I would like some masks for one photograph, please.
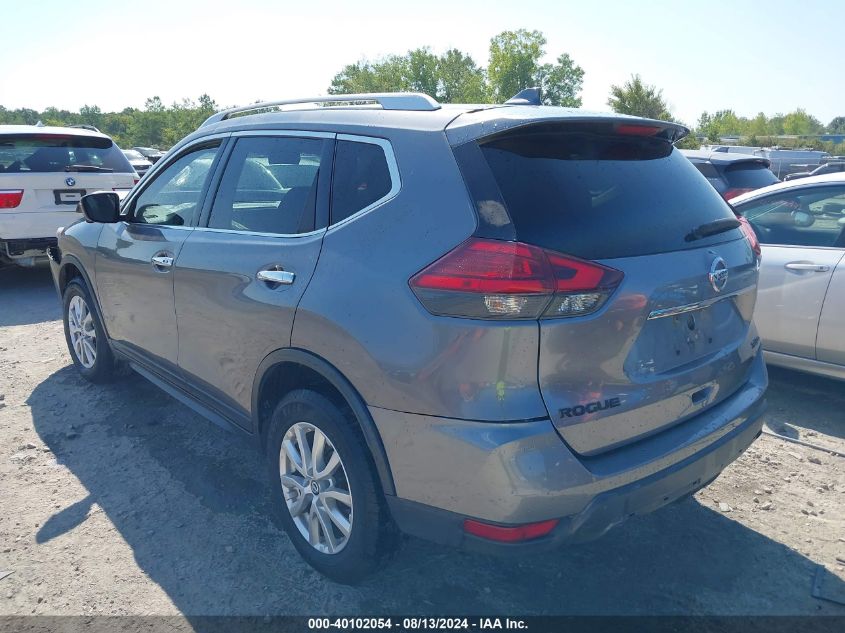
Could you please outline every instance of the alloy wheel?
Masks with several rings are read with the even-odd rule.
[[[91,369],[95,364],[97,354],[96,350],[97,336],[92,314],[84,299],[78,295],[71,297],[68,307],[68,327],[72,346],[78,361],[87,369]]]
[[[328,554],[336,554],[345,547],[351,534],[353,519],[353,500],[348,478],[340,455],[330,439],[317,427],[309,423],[299,422],[292,425],[285,434],[281,445],[279,464],[281,483],[287,508],[299,532],[315,550]]]

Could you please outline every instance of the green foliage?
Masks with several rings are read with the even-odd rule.
[[[538,31],[517,30],[500,33],[491,40],[489,65],[486,70],[478,66],[471,56],[457,49],[451,49],[438,56],[428,48],[414,49],[403,55],[392,55],[376,61],[361,60],[347,65],[333,78],[328,90],[329,94],[352,94],[366,92],[417,91],[426,93],[443,103],[474,103],[503,102],[525,88],[535,86],[541,86],[544,104],[577,107],[581,105],[580,93],[584,72],[567,53],[560,54],[554,64],[542,64],[538,63],[545,53],[545,37]]]
[[[749,122],[748,119],[741,119],[731,110],[722,110],[710,115],[707,111],[703,112],[699,120],[697,132],[705,136],[709,142],[717,142],[721,136],[740,134],[740,130],[745,131]],[[759,134],[771,133],[769,129],[764,129],[757,132]]]
[[[824,132],[824,127],[818,119],[808,114],[803,109],[799,109],[794,112],[787,114],[784,119],[783,124],[784,133],[788,135],[806,135],[819,134]]]
[[[535,76],[537,84],[540,88],[544,105],[554,105],[577,108],[582,106],[582,100],[579,95],[583,83],[584,70],[574,62],[566,52],[558,57],[556,64],[545,64],[539,67]]]
[[[392,55],[376,62],[360,61],[346,66],[334,77],[328,90],[329,94],[350,94],[371,92],[412,91],[424,92],[431,95],[437,95],[439,88],[439,68],[442,61],[425,47],[408,52],[405,56]]]
[[[158,96],[147,99],[143,110],[127,108],[120,112],[105,113],[97,106],[85,105],[76,113],[51,107],[41,112],[29,109],[9,110],[0,105],[0,124],[34,124],[40,120],[45,125],[64,126],[82,124],[93,125],[113,138],[120,147],[147,146],[167,148],[195,130],[204,120],[218,109],[216,102],[204,93],[196,102],[186,99],[167,108]]]
[[[546,40],[541,32],[521,29],[516,31],[505,31],[491,38],[489,50],[489,62],[487,73],[491,92],[494,102],[501,103],[526,88],[535,85],[535,79],[539,66],[539,59],[543,56]]]
[[[769,118],[762,112],[751,118],[738,116],[731,110],[724,110],[711,114],[703,112],[698,122],[697,133],[706,136],[710,142],[718,142],[721,136],[738,136],[748,139],[753,137],[759,142],[746,144],[756,145],[765,144],[785,144],[786,140],[773,138],[784,135],[809,136],[830,133],[836,133],[839,128],[845,134],[845,117],[836,117],[826,129],[819,120],[801,108],[785,115],[779,113]],[[797,146],[806,146],[808,141],[802,140]],[[837,127],[841,123],[842,128]]]
[[[700,149],[701,143],[697,137],[695,133],[692,132],[679,141],[674,145],[680,149],[690,149],[695,150]]]
[[[835,134],[845,134],[845,116],[837,116],[828,124],[827,129],[828,133]]]
[[[438,73],[440,81],[440,90],[437,94],[437,99],[445,103],[488,103],[488,91],[486,83],[484,70],[478,66],[470,56],[463,53],[457,49],[450,49],[439,57]]]
[[[615,112],[649,118],[670,121],[672,117],[662,95],[662,91],[654,86],[645,84],[639,74],[634,74],[623,86],[611,85],[611,94],[607,102],[608,106]]]

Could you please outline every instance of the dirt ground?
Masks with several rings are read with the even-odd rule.
[[[597,542],[516,560],[489,558],[410,539],[389,566],[358,588],[328,582],[302,562],[272,514],[269,490],[258,454],[247,443],[220,430],[135,375],[105,387],[88,384],[73,370],[64,342],[58,301],[46,270],[0,270],[0,614],[162,614],[205,615],[453,613],[496,614],[845,614],[845,606],[810,595],[817,572],[827,593],[845,593],[845,458],[764,435],[712,484],[692,498],[626,523]],[[785,371],[772,370],[767,424],[773,431],[845,453],[845,384]]]

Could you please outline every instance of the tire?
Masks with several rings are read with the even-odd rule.
[[[356,421],[327,398],[311,390],[296,390],[286,395],[274,409],[267,434],[266,454],[275,502],[279,507],[282,524],[300,555],[317,571],[338,583],[355,584],[371,573],[396,549],[397,533],[385,501],[372,459]],[[299,447],[305,441],[310,454],[317,440],[317,432],[323,435],[322,460],[317,456],[303,472]],[[318,475],[330,468],[332,463],[337,464],[329,475]],[[348,525],[348,536],[343,535],[344,519]],[[290,456],[300,456],[299,464]],[[348,504],[343,499],[348,491]],[[327,526],[332,536],[325,535]],[[316,533],[310,531],[313,525]]]
[[[63,294],[63,316],[65,337],[73,363],[84,378],[94,383],[109,382],[115,375],[116,371],[115,360],[102,325],[99,320],[96,311],[92,309],[93,301],[88,290],[83,281],[77,278],[68,283]]]

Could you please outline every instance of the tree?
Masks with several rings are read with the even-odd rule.
[[[488,97],[484,72],[469,55],[463,53],[457,49],[450,49],[439,57],[437,70],[440,88],[436,98],[440,101],[446,103],[487,103]]]
[[[741,119],[731,110],[722,110],[710,115],[706,111],[700,116],[697,132],[707,137],[710,142],[718,142],[721,136],[740,135],[746,133],[748,119]]]
[[[218,104],[207,93],[203,93],[198,100],[198,106],[200,111],[205,118],[215,113],[219,108]]]
[[[351,94],[373,92],[380,92],[403,91],[411,89],[410,82],[409,56],[401,56],[393,55],[376,62],[371,62],[364,60],[346,66],[334,77],[328,90],[329,94]]]
[[[485,100],[484,74],[471,58],[455,48],[438,57],[427,48],[418,48],[402,56],[392,55],[374,62],[363,60],[346,66],[334,77],[328,90],[329,94],[349,94],[375,92],[413,91],[426,93],[442,102],[477,102]]]
[[[546,40],[541,32],[521,29],[516,31],[505,31],[491,38],[489,50],[489,62],[487,72],[491,92],[494,102],[501,103],[528,87],[536,85],[539,59],[543,56]]]
[[[769,120],[763,112],[760,112],[755,118],[749,121],[746,127],[745,133],[754,137],[760,137],[770,135]]]
[[[99,129],[103,129],[104,117],[102,111],[98,106],[83,105],[80,109],[79,113],[83,123],[95,126]]]
[[[155,112],[157,113],[164,112],[166,109],[161,100],[159,96],[155,96],[145,100],[145,110],[148,112]]]
[[[574,62],[566,52],[558,57],[556,64],[545,64],[538,69],[537,76],[537,84],[541,89],[542,100],[545,105],[552,105],[579,108],[582,104],[582,100],[579,95],[583,82],[584,70]]]
[[[489,62],[487,72],[490,94],[494,102],[502,103],[527,87],[540,86],[543,104],[573,107],[580,107],[581,101],[579,95],[582,85],[584,72],[566,52],[558,56],[555,63],[539,64],[540,59],[545,55],[546,39],[540,31],[529,31],[521,29],[516,31],[504,31],[491,39]]]
[[[621,86],[611,85],[611,94],[607,103],[615,112],[662,120],[673,120],[668,108],[663,98],[662,91],[651,85],[644,84],[639,74],[634,74],[631,79]]]
[[[788,135],[808,135],[823,133],[824,127],[820,121],[802,109],[799,109],[786,115],[783,124],[784,133]]]
[[[527,87],[540,86],[545,104],[577,107],[581,105],[580,93],[584,72],[566,53],[559,55],[555,62],[541,65],[539,61],[544,55],[545,37],[538,31],[504,31],[491,39],[489,67],[487,71],[476,64],[472,57],[457,49],[451,49],[438,56],[427,47],[412,50],[403,55],[393,55],[374,61],[362,60],[345,66],[334,76],[328,89],[329,94],[350,94],[372,92],[416,91],[428,94],[442,102],[482,103],[506,100]]]
[[[833,134],[845,134],[845,116],[838,116],[833,119],[827,126],[827,132]]]
[[[405,81],[411,91],[421,92],[437,98],[439,91],[439,59],[427,48],[419,48],[408,53],[405,65],[406,75]]]

